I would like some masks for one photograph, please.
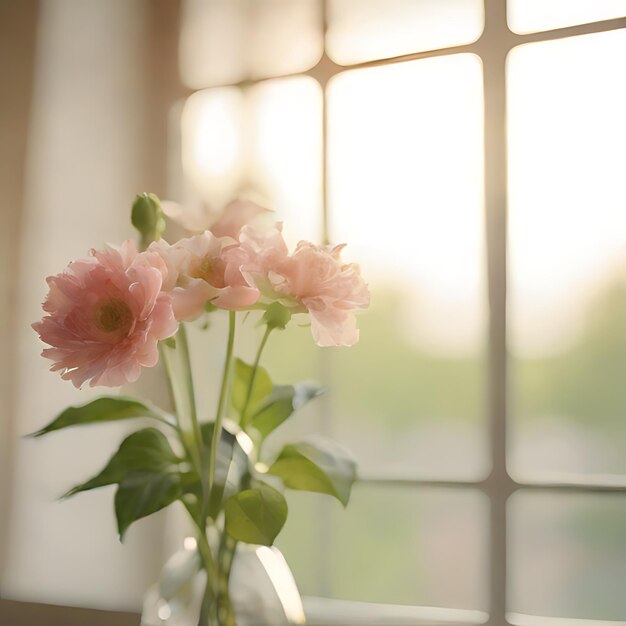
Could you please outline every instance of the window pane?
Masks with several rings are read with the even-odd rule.
[[[231,87],[204,90],[191,96],[185,104],[182,122],[182,148],[184,175],[190,204],[201,200],[217,213],[223,205],[238,195],[251,195],[262,204],[276,209],[276,219],[285,220],[285,237],[292,246],[300,239],[317,239],[322,229],[322,93],[318,83],[310,78],[298,78],[264,81],[247,90]]]
[[[483,120],[481,65],[473,55],[456,55],[346,73],[331,81],[329,93],[330,207],[332,240],[347,243],[346,257],[359,261],[372,291],[372,307],[360,317],[361,338],[357,347],[333,350],[333,434],[353,447],[365,473],[470,479],[482,476],[489,470],[485,439],[483,346],[485,321],[483,243]]]
[[[626,615],[626,597],[623,592],[626,574],[626,496],[609,494],[557,494],[549,492],[535,493],[524,491],[514,494],[509,503],[509,610],[517,615],[509,616],[512,623],[534,623],[523,618],[529,615],[602,620],[623,620]]]
[[[357,484],[348,509],[328,497],[288,492],[290,512],[289,519],[277,543],[289,562],[301,592],[305,595],[366,602],[455,608],[483,611],[487,608],[487,569],[488,502],[480,492],[473,490],[377,486]]]
[[[181,143],[183,170],[188,193],[191,197],[198,196],[212,205],[217,210],[236,195],[242,187],[245,173],[243,124],[245,111],[244,93],[238,88],[221,88],[198,92],[189,98],[185,104],[182,116]]]
[[[626,473],[624,446],[626,439],[626,387],[623,380],[626,367],[626,190],[624,186],[624,153],[626,145],[626,83],[623,79],[626,54],[626,30],[529,45],[513,50],[508,65],[509,88],[510,288],[511,348],[515,358],[512,376],[513,381],[511,472],[521,480],[566,479],[574,475],[598,482],[625,481],[617,475]]]
[[[483,28],[483,4],[481,0],[329,0],[329,26],[327,36],[327,46],[330,56],[338,63],[347,64],[469,43],[479,38]]]
[[[199,88],[226,83],[232,83],[248,78],[266,77],[307,70],[320,59],[323,47],[321,6],[318,0],[202,0],[185,0],[183,6],[180,47],[181,75],[185,84],[192,88]]]
[[[626,16],[626,0],[508,0],[507,18],[511,29],[518,33],[536,32]]]
[[[322,93],[318,82],[311,78],[300,77],[289,79],[266,81],[250,89],[248,96],[249,126],[251,133],[249,140],[250,162],[249,183],[254,191],[260,194],[277,213],[279,219],[284,219],[284,235],[293,246],[300,239],[317,240],[322,232]]]

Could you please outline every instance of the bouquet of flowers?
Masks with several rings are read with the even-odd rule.
[[[176,210],[151,194],[139,194],[133,204],[131,218],[140,235],[140,248],[130,239],[118,247],[106,246],[70,263],[63,272],[48,278],[49,292],[43,304],[45,316],[33,326],[46,346],[41,355],[53,361],[51,369],[76,386],[118,387],[138,380],[144,367],[154,367],[161,359],[169,380],[173,407],[171,412],[132,397],[104,396],[80,406],[69,407],[34,435],[39,436],[67,427],[148,417],[155,424],[127,435],[101,472],[69,490],[66,496],[109,485],[117,485],[114,503],[120,540],[132,523],[179,501],[196,529],[192,547],[198,570],[205,571],[198,626],[236,625],[237,613],[231,601],[230,572],[240,544],[271,546],[287,520],[287,506],[282,487],[327,494],[347,505],[356,473],[355,463],[344,449],[329,440],[314,436],[285,446],[272,459],[262,456],[263,442],[296,411],[322,391],[315,384],[275,385],[260,363],[263,350],[272,333],[286,330],[293,315],[308,315],[313,340],[320,346],[350,346],[359,340],[354,310],[369,306],[369,292],[357,265],[341,262],[342,246],[328,247],[301,241],[291,254],[283,240],[281,223],[255,224],[268,211],[246,200],[233,201],[211,228],[171,243],[162,238],[166,223],[165,212],[175,217]],[[229,325],[223,371],[214,416],[198,415],[194,385],[199,373],[192,370],[186,326],[207,315],[217,315],[220,309],[228,312]],[[264,330],[253,364],[234,357],[237,313],[255,314]],[[165,604],[158,617],[165,620],[171,609]],[[180,589],[162,594],[168,602]]]

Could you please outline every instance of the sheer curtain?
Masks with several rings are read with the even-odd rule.
[[[3,207],[2,211],[21,211],[19,251],[12,266],[0,271],[16,273],[17,294],[10,301],[15,322],[10,329],[14,347],[8,361],[13,372],[12,399],[6,399],[0,437],[6,446],[2,466],[4,486],[0,512],[5,529],[1,568],[0,595],[6,598],[106,608],[138,609],[144,589],[153,581],[162,562],[163,519],[149,519],[130,530],[123,546],[117,540],[112,506],[113,490],[105,489],[60,503],[56,499],[75,483],[98,471],[127,430],[124,425],[111,425],[55,434],[43,441],[19,438],[44,424],[68,404],[84,403],[99,392],[89,389],[78,390],[47,371],[47,364],[39,356],[42,347],[29,325],[41,315],[40,304],[46,292],[45,276],[60,271],[67,262],[108,241],[117,243],[130,235],[129,208],[135,193],[149,189],[161,192],[163,173],[153,166],[163,156],[162,143],[155,146],[155,118],[164,100],[155,96],[154,85],[159,83],[150,46],[165,45],[154,33],[154,13],[169,3],[143,0],[44,0],[39,3],[33,89],[27,142],[23,206]]]

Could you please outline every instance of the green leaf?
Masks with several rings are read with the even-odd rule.
[[[268,435],[293,414],[293,412],[305,405],[308,401],[322,393],[322,387],[309,383],[300,383],[293,386],[289,385],[283,386],[274,386],[270,395],[266,397],[264,401],[253,416],[247,420],[247,426],[252,427],[264,438]]]
[[[144,250],[151,242],[159,239],[166,226],[159,198],[154,193],[143,193],[137,195],[131,209],[131,221],[133,225],[139,232],[141,236],[141,246]]]
[[[222,502],[241,489],[242,479],[250,470],[249,458],[237,440],[236,435],[231,432],[227,428],[223,427],[220,434],[213,487],[210,497],[208,513],[215,519],[220,514]],[[211,450],[211,441],[214,426],[213,422],[201,424],[201,430],[204,447],[205,471],[208,475]],[[201,486],[199,480],[190,486],[189,491],[201,498]]]
[[[347,451],[333,441],[315,435],[299,443],[285,446],[276,460],[269,469],[268,473],[282,478],[285,486],[289,488],[326,494],[336,497],[345,507],[348,503],[352,485],[356,478],[356,464]]]
[[[84,405],[67,408],[48,425],[31,435],[36,438],[53,431],[73,426],[116,421],[141,417],[150,417],[173,426],[173,421],[171,417],[155,408],[148,406],[137,400],[126,397],[111,397],[107,396],[98,398]]]
[[[126,474],[120,483],[115,496],[115,510],[120,540],[122,540],[129,526],[135,521],[158,511],[164,508],[182,496],[180,477],[177,473],[170,474],[151,471],[133,471]]]
[[[225,504],[225,527],[227,532],[236,539],[243,542],[271,546],[286,520],[288,510],[286,500],[281,493],[265,484],[261,483],[258,487],[242,491],[230,497]]]
[[[76,486],[66,493],[64,497],[69,497],[77,493],[121,482],[126,475],[133,471],[168,472],[182,461],[174,454],[166,437],[159,430],[152,428],[146,428],[129,435],[120,445],[118,449],[101,472],[90,480]]]
[[[235,359],[235,371],[231,394],[231,402],[233,407],[241,417],[246,401],[249,386],[252,378],[253,368],[240,359]],[[253,415],[261,401],[271,393],[273,385],[268,373],[264,368],[258,366],[246,413],[248,415]]]

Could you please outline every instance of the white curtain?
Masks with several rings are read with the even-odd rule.
[[[18,323],[15,329],[18,349],[13,358],[19,383],[14,389],[13,433],[19,436],[39,428],[67,405],[86,402],[97,393],[88,389],[78,391],[47,370],[48,364],[39,356],[42,346],[29,324],[41,316],[40,304],[46,292],[45,276],[60,271],[68,262],[107,241],[118,242],[131,235],[128,210],[144,171],[142,163],[145,108],[144,78],[146,17],[150,2],[143,0],[42,0],[26,171],[26,200],[23,209],[21,251],[18,266],[9,270],[19,272]],[[108,425],[55,433],[41,440],[17,439],[13,442],[12,495],[10,502],[3,502],[1,514],[7,517],[9,533],[0,591],[4,598],[137,611],[145,588],[154,581],[164,556],[162,550],[162,519],[143,520],[130,530],[123,546],[116,537],[111,488],[95,491],[61,503],[56,500],[67,488],[99,471],[126,431],[125,425]]]

